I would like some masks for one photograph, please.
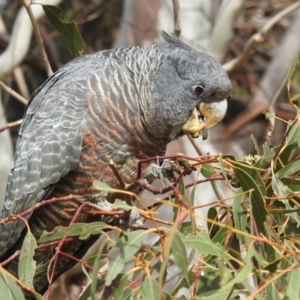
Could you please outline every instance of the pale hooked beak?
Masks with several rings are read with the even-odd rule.
[[[227,99],[225,99],[220,102],[216,102],[206,103],[201,102],[199,106],[195,107],[190,117],[184,125],[183,124],[182,130],[184,133],[189,134],[194,138],[198,138],[201,134],[205,140],[207,136],[207,129],[211,128],[215,126],[221,122],[225,115],[227,110]]]

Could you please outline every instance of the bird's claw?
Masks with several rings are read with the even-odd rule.
[[[136,224],[140,225],[139,221],[141,218],[140,214],[135,210],[130,210],[132,211],[125,211],[123,215],[102,215],[101,220],[102,222],[116,226],[125,227],[129,227]],[[119,208],[114,208],[112,203],[108,202],[106,199],[102,199],[97,202],[97,205],[101,207],[101,209],[105,210],[106,211],[112,212],[115,210],[119,210]]]
[[[189,160],[182,157],[175,157],[171,159],[165,159],[160,167],[159,165],[158,165],[154,163],[149,165],[149,166],[144,175],[144,177],[147,181],[148,183],[152,183],[155,179],[159,179],[163,177],[168,179],[170,182],[174,182],[176,179],[177,175],[179,175],[184,171],[186,170],[185,175],[188,175],[197,170],[197,167],[192,164],[194,163]],[[179,156],[180,155],[184,155],[180,153],[174,153],[173,155]]]

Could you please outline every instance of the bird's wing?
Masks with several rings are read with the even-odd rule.
[[[89,74],[102,70],[106,58],[99,53],[97,55],[84,56],[74,60],[61,69],[46,81],[32,96],[24,117],[23,123],[20,129],[13,166],[9,175],[4,206],[1,217],[4,218],[12,214],[19,214],[44,199],[51,197],[52,188],[58,181],[70,171],[75,169],[78,164],[82,147],[82,136],[80,130],[83,121],[87,112],[87,98],[90,92],[86,83]],[[0,258],[14,245],[20,236],[25,225],[22,220],[8,222],[0,226]],[[29,219],[30,215],[26,215],[24,219]]]

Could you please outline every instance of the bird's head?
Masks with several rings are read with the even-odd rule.
[[[161,32],[164,42],[156,45],[158,51],[162,52],[159,66],[151,75],[150,101],[147,101],[147,110],[145,114],[146,123],[149,131],[157,137],[167,137],[170,141],[184,134],[189,134],[195,138],[201,135],[206,138],[207,129],[216,126],[224,118],[227,108],[227,99],[232,95],[232,86],[227,74],[219,63],[207,54],[197,51],[174,36],[169,35],[165,32]]]

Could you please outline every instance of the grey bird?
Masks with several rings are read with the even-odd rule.
[[[163,41],[148,47],[133,47],[107,50],[74,59],[59,70],[34,92],[29,102],[19,134],[14,161],[8,180],[5,202],[1,217],[4,218],[12,214],[19,214],[43,200],[70,195],[104,206],[114,198],[104,199],[93,185],[94,180],[102,181],[114,188],[123,188],[109,164],[111,160],[126,185],[132,184],[136,178],[138,162],[143,159],[163,155],[169,142],[187,133],[195,138],[201,135],[206,135],[206,130],[218,124],[224,116],[227,108],[227,98],[231,96],[232,87],[228,76],[219,63],[207,54],[197,51],[176,37],[160,31]],[[38,241],[43,231],[51,231],[58,225],[68,226],[74,213],[67,213],[64,209],[79,206],[73,201],[51,203],[26,216],[32,233]],[[20,248],[26,232],[24,222],[15,219],[0,226],[0,261],[4,261]],[[47,268],[54,252],[54,247],[36,249],[34,259],[38,262],[33,282],[37,292],[44,293],[48,287]],[[82,258],[89,242],[79,240],[64,244],[63,251]],[[55,278],[75,263],[64,257],[60,257],[56,269]],[[142,174],[150,183],[153,163],[143,164]],[[18,257],[5,266],[13,275],[17,277]],[[79,214],[78,222],[91,222],[89,215]]]

